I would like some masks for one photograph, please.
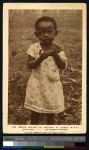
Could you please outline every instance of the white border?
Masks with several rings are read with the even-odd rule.
[[[17,133],[21,134],[23,133],[28,134],[42,134],[40,133],[49,134],[73,134],[80,133],[78,134],[86,133],[86,94],[86,55],[87,55],[86,48],[87,50],[86,43],[86,39],[87,41],[86,34],[86,28],[87,30],[86,23],[86,4],[84,3],[45,3],[4,3],[3,6],[3,131],[4,133],[8,133],[17,134]],[[8,44],[8,31],[9,27],[8,25],[9,15],[8,13],[9,9],[24,9],[39,10],[43,9],[58,10],[56,9],[63,10],[82,10],[83,17],[82,18],[82,27],[83,25],[82,31],[83,35],[82,36],[82,50],[83,48],[82,55],[82,125],[54,125],[56,126],[48,125],[50,126],[44,125],[8,125]],[[31,129],[33,126],[33,132]],[[56,129],[58,130],[55,130]]]

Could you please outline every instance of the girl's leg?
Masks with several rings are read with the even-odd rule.
[[[31,120],[31,124],[35,125],[39,125],[37,124],[42,125],[46,125],[44,124],[53,125],[58,125],[62,122],[63,118],[64,112],[62,112],[58,114],[45,114],[39,113],[32,111]]]
[[[39,115],[39,113],[32,111],[31,118],[31,124],[34,125],[38,125]]]
[[[40,113],[39,116],[39,125],[46,125],[47,123],[47,114],[43,113]]]
[[[47,124],[50,125],[54,125],[55,123],[55,114],[47,114]]]
[[[58,114],[48,114],[47,117],[47,124],[50,125],[60,125],[61,121],[62,122],[64,114],[64,111]]]

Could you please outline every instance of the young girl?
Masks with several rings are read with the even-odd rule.
[[[55,114],[59,114],[59,117],[65,109],[64,102],[64,98],[62,86],[60,79],[60,75],[59,74],[60,70],[65,68],[66,66],[67,60],[65,56],[65,54],[62,50],[61,46],[53,42],[54,38],[56,37],[58,33],[57,29],[57,25],[55,21],[52,17],[44,16],[43,16],[36,21],[35,26],[35,35],[39,38],[39,42],[31,45],[27,52],[28,56],[28,60],[27,64],[29,69],[32,69],[32,72],[29,80],[27,85],[25,102],[24,106],[32,111],[31,122],[31,124],[39,124],[39,117],[41,114],[41,120],[45,121],[44,120],[46,117],[47,123],[48,124],[55,124],[54,122],[55,118]]]

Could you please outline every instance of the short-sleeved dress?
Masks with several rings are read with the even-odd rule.
[[[32,71],[31,75],[27,84],[26,93],[25,101],[24,106],[25,107],[36,112],[41,113],[59,113],[65,110],[64,102],[64,98],[62,85],[60,79],[60,69],[58,69],[58,68],[53,57],[51,56],[49,56],[49,57],[42,61],[42,63],[34,69],[32,69]],[[31,45],[27,52],[27,54],[33,56],[36,60],[40,55],[40,51],[43,51],[41,47],[40,43],[35,43]],[[67,60],[63,51],[62,50],[59,54],[62,60],[66,62],[67,62]]]

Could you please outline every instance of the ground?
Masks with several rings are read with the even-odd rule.
[[[26,52],[30,45],[33,43],[38,41],[34,34],[34,29],[31,25],[30,29],[29,27],[19,27],[13,28],[13,25],[10,29],[9,36],[9,94],[8,92],[9,97],[8,106],[9,110],[8,123],[17,125],[21,124],[23,125],[28,123],[26,122],[30,119],[31,115],[31,112],[23,107],[25,98],[25,95],[27,82],[30,76],[31,72],[32,71],[27,68],[27,56]],[[62,125],[80,125],[81,123],[82,100],[81,96],[82,90],[82,47],[81,30],[74,28],[65,27],[61,27],[61,29],[58,35],[55,39],[56,42],[62,45],[65,53],[68,60],[68,65],[66,69],[62,71],[61,72],[61,79],[63,86],[65,101],[65,107],[66,109],[64,115],[60,121],[61,126]],[[46,124],[46,123],[47,122],[43,123]]]

